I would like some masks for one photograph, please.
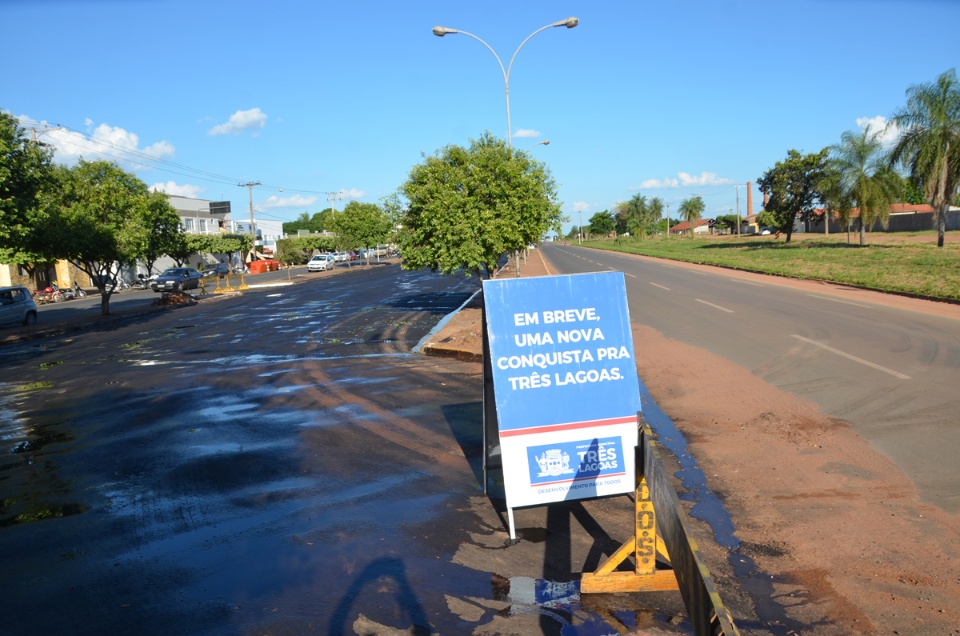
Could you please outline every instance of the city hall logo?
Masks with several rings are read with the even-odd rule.
[[[566,475],[573,474],[574,470],[569,466],[570,459],[570,455],[558,448],[547,449],[541,456],[535,458],[540,470],[537,477],[556,477]]]
[[[620,437],[606,437],[556,442],[551,444],[527,446],[527,454],[530,485],[535,486],[589,480],[624,473],[622,443]]]

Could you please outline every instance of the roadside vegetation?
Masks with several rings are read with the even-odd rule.
[[[408,179],[388,201],[387,208],[394,211],[399,224],[398,241],[403,257],[403,268],[416,269],[426,267],[445,274],[462,271],[489,278],[495,274],[504,253],[526,249],[529,244],[539,241],[548,230],[559,231],[563,221],[557,199],[555,183],[546,165],[536,160],[527,152],[515,150],[488,132],[467,146],[447,145],[411,169]]]
[[[687,262],[720,266],[741,270],[803,279],[829,281],[882,291],[960,302],[960,242],[948,242],[941,248],[937,248],[937,231],[890,234],[871,233],[870,244],[864,248],[848,244],[846,235],[816,235],[794,234],[792,242],[770,236],[745,236],[655,237],[644,240],[627,238],[584,241],[583,246]]]

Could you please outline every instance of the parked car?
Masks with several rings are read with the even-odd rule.
[[[325,271],[328,267],[332,267],[335,262],[334,256],[330,254],[317,254],[311,258],[307,265],[308,272],[314,272]]]
[[[0,325],[34,325],[37,321],[37,308],[30,292],[23,286],[0,287]]]
[[[222,263],[212,263],[203,265],[202,273],[204,277],[220,277],[228,275],[230,272],[230,268],[226,263],[220,262]]]
[[[343,262],[348,260],[348,257],[346,253],[342,252],[335,252],[333,255],[335,262]]]
[[[203,276],[199,271],[191,267],[177,267],[170,268],[161,273],[151,284],[152,289],[156,292],[161,292],[182,291],[190,289],[197,289]]]

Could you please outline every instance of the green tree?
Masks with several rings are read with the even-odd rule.
[[[589,224],[586,231],[591,235],[598,236],[605,236],[616,231],[616,222],[614,216],[611,212],[605,210],[593,214],[589,220]]]
[[[691,232],[691,236],[695,237],[696,235],[694,231],[695,223],[700,220],[705,209],[705,205],[701,197],[699,195],[683,200],[678,207],[678,211],[681,217],[690,224]]]
[[[314,233],[319,233],[327,230],[333,212],[331,208],[327,208],[319,212],[315,213],[311,215],[307,212],[301,213],[296,220],[283,223],[282,230],[286,235],[295,235],[300,230],[304,230]]]
[[[822,179],[817,185],[820,199],[824,206],[824,212],[825,234],[829,234],[829,219],[835,215],[842,226],[846,227],[847,233],[847,243],[850,243],[851,214],[853,206],[850,200],[850,192],[843,187],[841,175],[830,169],[826,168]]]
[[[839,188],[842,200],[859,209],[860,246],[864,245],[866,227],[871,226],[878,217],[885,228],[889,215],[889,205],[896,201],[902,185],[900,178],[892,169],[883,155],[880,139],[881,132],[871,133],[866,128],[861,133],[843,132],[840,143],[829,148],[830,155],[825,164],[826,172],[833,175],[833,184]],[[821,179],[819,191],[825,180]]]
[[[231,254],[235,252],[245,253],[252,247],[253,239],[251,235],[245,233],[241,234],[216,234],[186,234],[186,249],[182,259],[174,257],[178,264],[183,264],[188,256],[193,253],[201,254],[201,260],[203,254]]]
[[[336,240],[343,250],[374,247],[387,242],[393,230],[393,226],[389,217],[379,205],[372,203],[362,203],[355,201],[349,201],[342,212],[336,213],[331,222],[331,228],[336,234]],[[368,263],[370,256],[370,249],[366,253]]]
[[[786,242],[790,242],[795,220],[807,221],[813,216],[815,207],[820,200],[818,186],[822,184],[825,176],[824,167],[828,151],[825,147],[821,152],[804,155],[793,149],[789,150],[786,160],[778,162],[758,179],[758,184],[761,190],[769,193],[769,200],[765,209],[774,214],[777,220],[775,227],[786,235]]]
[[[135,240],[140,243],[135,249],[144,262],[149,276],[152,272],[154,263],[162,256],[169,255],[174,258],[186,252],[186,241],[178,212],[173,208],[164,194],[157,192],[148,192],[146,206],[137,210],[138,214],[130,220],[140,225],[139,231],[134,232]]]
[[[721,215],[716,217],[715,221],[716,227],[728,229],[735,234],[739,219],[739,217],[735,214],[728,214],[726,215]]]
[[[282,262],[288,264],[305,264],[313,253],[333,251],[336,247],[333,236],[317,235],[306,235],[277,240],[277,258]]]
[[[915,183],[922,183],[927,202],[934,208],[934,218],[938,233],[938,246],[943,247],[946,228],[946,207],[955,198],[960,180],[960,88],[955,69],[951,69],[938,77],[935,82],[911,86],[907,91],[907,105],[896,112],[891,121],[900,128],[901,134],[890,154],[891,161],[905,165]]]
[[[646,231],[649,233],[661,232],[665,231],[664,210],[664,204],[661,198],[655,197],[650,200],[648,207],[648,222]]]
[[[44,145],[28,140],[17,119],[10,114],[0,111],[0,262],[23,265],[30,271],[34,263],[45,263],[56,258],[42,232],[48,213],[46,193],[50,192],[53,183],[52,150]]]
[[[397,195],[406,201],[392,206],[403,210],[398,239],[403,256],[403,268],[413,269],[427,267],[447,274],[463,269],[480,276],[492,276],[497,270],[500,257],[507,252],[524,248],[537,240],[562,217],[556,197],[556,186],[546,166],[530,157],[528,153],[515,153],[502,141],[485,132],[467,148],[455,145],[445,147],[413,168]]]
[[[763,210],[758,213],[756,220],[757,224],[760,228],[767,227],[776,227],[777,219],[773,213],[766,210]]]
[[[82,160],[72,169],[62,168],[57,171],[60,177],[58,214],[47,219],[45,231],[60,257],[73,260],[81,270],[88,274],[101,293],[101,314],[109,315],[109,301],[124,268],[132,267],[138,258],[144,255],[144,232],[149,231],[149,225],[139,220],[149,214],[151,207],[151,197],[145,184],[135,176],[120,169],[116,164],[103,161],[86,162]]]
[[[641,238],[656,231],[658,223],[663,215],[663,204],[659,198],[655,198],[648,202],[645,197],[637,194],[627,201],[617,204],[616,223],[616,230],[618,234],[629,233],[633,236]]]

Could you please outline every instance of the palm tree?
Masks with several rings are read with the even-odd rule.
[[[890,156],[892,162],[905,165],[909,170],[911,178],[923,184],[924,193],[929,203],[934,209],[934,218],[938,233],[938,246],[943,247],[946,227],[946,208],[955,196],[960,182],[960,88],[955,69],[951,69],[938,77],[935,82],[911,86],[907,91],[907,106],[895,112],[890,125],[896,124],[902,132]]]
[[[618,220],[622,220],[623,227],[631,236],[641,238],[645,236],[646,232],[645,221],[646,223],[647,203],[645,197],[638,194],[632,197],[629,201],[618,204]]]
[[[865,245],[865,231],[878,217],[886,228],[890,204],[896,201],[900,188],[900,179],[889,165],[882,152],[881,131],[873,133],[867,128],[860,134],[848,131],[842,134],[841,143],[830,147],[830,156],[826,163],[828,174],[832,173],[841,199],[851,206],[859,207],[860,245]]]
[[[695,222],[701,219],[705,206],[700,196],[695,196],[681,202],[678,210],[682,218],[689,223],[691,229],[691,233],[695,238],[694,225]]]
[[[824,220],[826,227],[826,234],[829,233],[830,216],[835,213],[839,222],[847,229],[847,243],[850,244],[850,223],[852,206],[849,199],[849,193],[842,188],[842,176],[827,167],[824,172],[824,177],[817,185],[821,200],[824,205]]]
[[[664,205],[662,199],[655,197],[648,203],[648,213],[654,223],[657,224],[664,218]]]

